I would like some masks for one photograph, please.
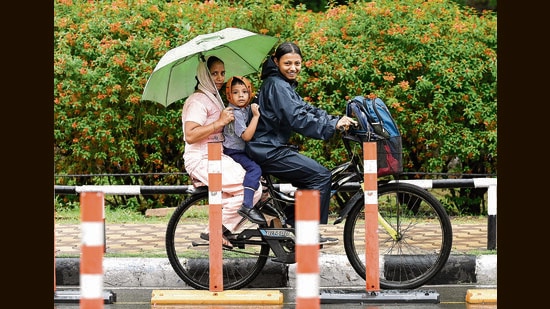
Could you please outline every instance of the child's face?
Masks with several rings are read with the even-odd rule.
[[[239,107],[243,107],[247,105],[249,101],[250,95],[250,94],[246,86],[242,84],[238,84],[231,87],[231,98],[229,98],[230,102],[235,105]]]

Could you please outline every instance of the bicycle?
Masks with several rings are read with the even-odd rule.
[[[452,228],[449,217],[438,199],[426,190],[412,184],[379,179],[378,184],[379,259],[380,287],[384,289],[412,289],[422,286],[437,274],[444,266],[450,254],[452,243]],[[295,263],[295,241],[294,229],[286,224],[285,208],[294,206],[294,188],[288,184],[280,183],[268,174],[262,178],[263,196],[256,206],[265,216],[269,226],[258,226],[243,218],[237,231],[228,236],[234,248],[222,250],[223,285],[226,290],[243,288],[258,276],[270,257],[272,261],[288,264]],[[180,278],[190,286],[200,290],[209,289],[209,255],[208,242],[200,240],[199,234],[208,224],[208,187],[200,186],[176,208],[169,221],[166,232],[166,249],[171,266]],[[365,139],[350,131],[341,135],[350,160],[332,169],[332,197],[339,212],[334,224],[344,223],[343,239],[346,256],[356,273],[365,280],[366,274],[365,256],[364,193],[361,185],[364,178],[362,170],[363,158],[356,155],[356,146]]]

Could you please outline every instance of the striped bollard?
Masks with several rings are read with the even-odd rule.
[[[320,208],[320,198],[318,190],[298,190],[296,193],[295,221],[296,243],[296,260],[297,264],[296,269],[296,309],[311,309],[320,308],[319,281],[319,265],[318,261],[319,255],[319,230]]]
[[[54,204],[54,230],[53,255],[53,287],[54,295],[55,297],[56,289],[56,258],[55,241],[56,241],[55,234],[55,202]]]
[[[210,252],[209,268],[210,272],[209,291],[214,292],[219,292],[223,291],[222,244],[222,182],[222,166],[221,162],[222,144],[221,142],[208,143],[208,176],[209,198],[209,254]]]
[[[497,185],[489,185],[488,188],[488,220],[487,246],[487,250],[495,250],[496,248],[497,241],[496,237],[497,233]]]
[[[83,192],[80,194],[81,216],[81,247],[80,270],[80,308],[84,309],[88,308],[93,309],[97,309],[104,308],[103,289],[103,256],[105,243],[104,240],[104,192]]]
[[[364,170],[364,177],[365,229],[365,233],[366,283],[366,288],[367,292],[380,291],[379,264],[378,223],[378,207],[377,172],[377,146],[376,142],[364,142],[363,146]]]

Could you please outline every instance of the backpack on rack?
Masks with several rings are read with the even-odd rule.
[[[357,119],[360,128],[350,128],[344,137],[360,142],[368,142],[375,141],[377,144],[377,173],[379,177],[389,175],[395,175],[403,172],[402,159],[402,144],[401,135],[398,128],[385,103],[379,98],[372,99],[362,96],[357,96],[347,101],[346,112],[347,116]]]

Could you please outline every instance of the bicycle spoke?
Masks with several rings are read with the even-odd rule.
[[[200,238],[200,232],[208,232],[208,197],[206,193],[202,194],[194,194],[184,201],[175,211],[168,225],[166,235],[166,247],[169,260],[179,277],[192,287],[198,289],[209,289],[210,274],[209,269],[210,253],[208,241]],[[235,241],[234,249],[222,249],[222,264],[224,289],[239,289],[251,282],[259,273],[265,264],[270,248],[258,238],[247,241]],[[244,219],[239,229],[258,228]]]
[[[378,234],[379,238],[380,286],[387,289],[398,288],[416,288],[428,282],[444,265],[450,253],[452,242],[452,232],[449,219],[440,203],[432,195],[420,188],[407,184],[393,185],[380,186],[378,203],[379,219]],[[363,199],[360,199],[350,213],[346,221],[344,238],[346,253],[352,265],[359,275],[365,278],[367,265],[365,265],[365,224]]]

